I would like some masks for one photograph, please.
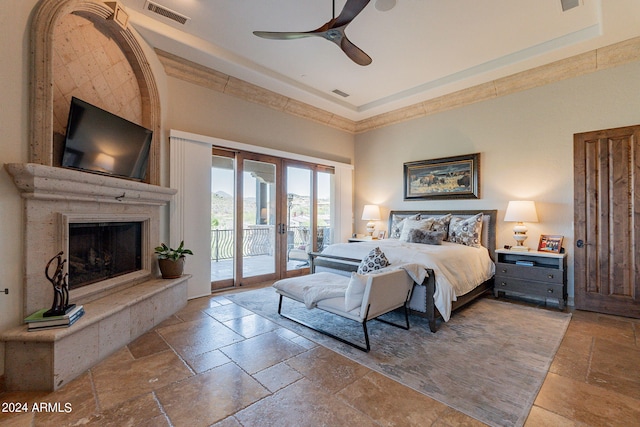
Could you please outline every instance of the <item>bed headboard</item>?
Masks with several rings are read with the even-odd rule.
[[[492,259],[495,261],[496,237],[496,232],[497,210],[441,210],[435,211],[423,210],[417,211],[393,210],[389,212],[388,229],[389,237],[392,237],[392,231],[397,224],[405,218],[418,214],[425,218],[432,217],[436,217],[448,214],[463,218],[471,217],[481,212],[483,213],[483,222],[481,240],[483,246],[487,248]]]

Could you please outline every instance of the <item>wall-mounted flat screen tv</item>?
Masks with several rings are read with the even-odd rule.
[[[143,180],[146,173],[152,136],[152,131],[77,98],[73,97],[71,103],[61,166],[138,180]]]

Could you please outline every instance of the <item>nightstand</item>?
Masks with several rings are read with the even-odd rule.
[[[500,292],[511,293],[547,298],[557,299],[561,310],[565,308],[567,297],[567,254],[558,254],[538,251],[520,252],[503,249],[497,249],[496,254],[497,258],[494,288],[494,297],[498,297]]]

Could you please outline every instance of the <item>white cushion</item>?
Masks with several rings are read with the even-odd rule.
[[[346,290],[345,295],[345,311],[350,311],[358,307],[361,305],[368,278],[368,276],[359,274],[355,272],[352,272],[350,281]]]

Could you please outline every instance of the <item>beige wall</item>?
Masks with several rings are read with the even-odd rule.
[[[569,254],[569,296],[573,297],[573,148],[573,133],[640,124],[640,62],[579,77],[362,134],[356,137],[355,186],[356,190],[355,211],[357,232],[364,232],[365,222],[357,220],[364,204],[373,203],[382,205],[385,219],[388,209],[498,209],[498,246],[515,243],[511,237],[513,224],[502,222],[507,202],[514,199],[531,199],[536,200],[540,223],[529,225],[528,247],[537,246],[539,234],[560,234],[565,236],[565,245]],[[480,200],[424,201],[403,201],[403,162],[467,154],[481,152],[481,196]],[[383,220],[378,225],[379,229],[386,226]]]
[[[259,105],[247,102],[231,96],[168,76],[167,81],[169,101],[166,107],[167,119],[164,124],[165,129],[174,129],[238,142],[267,147],[288,152],[352,164],[354,155],[354,138],[351,134]]]
[[[4,2],[0,16],[0,56],[2,63],[0,70],[0,94],[2,94],[0,118],[0,238],[3,248],[3,261],[0,265],[0,291],[9,288],[9,294],[0,293],[0,331],[20,323],[22,312],[22,270],[23,236],[22,203],[18,192],[3,165],[12,162],[26,162],[28,158],[28,62],[29,37],[27,23],[31,11],[38,0],[25,0],[21,1]],[[4,371],[4,345],[0,349],[0,373]]]

